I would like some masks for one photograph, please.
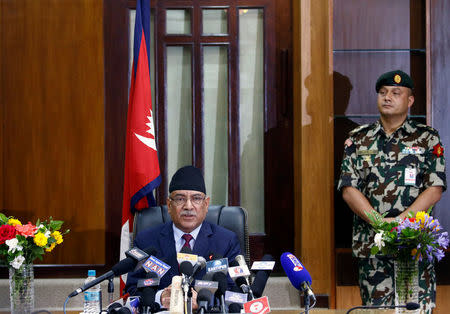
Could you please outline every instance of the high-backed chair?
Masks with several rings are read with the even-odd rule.
[[[237,236],[240,242],[241,252],[245,257],[248,264],[250,260],[249,239],[248,235],[247,216],[246,209],[236,206],[210,205],[205,219],[209,222],[223,227],[234,232]],[[167,209],[167,205],[151,207],[135,212],[133,228],[133,240],[138,232],[147,228],[171,221],[172,221]]]

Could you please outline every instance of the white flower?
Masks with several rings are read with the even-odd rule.
[[[6,240],[5,243],[9,246],[8,253],[13,253],[17,251],[22,251],[23,247],[19,245],[18,244],[18,240],[17,238],[13,238],[9,240]]]
[[[46,230],[44,234],[45,236],[45,237],[49,238],[51,234],[51,233],[48,229],[47,232]]]
[[[380,250],[385,246],[385,242],[383,240],[383,232],[382,232],[375,234],[374,240],[375,244],[378,248]]]
[[[11,263],[10,261],[10,265],[16,269],[19,269],[25,260],[25,258],[21,255],[17,256]]]

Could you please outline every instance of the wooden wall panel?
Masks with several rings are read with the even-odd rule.
[[[294,183],[295,205],[295,251],[297,255],[308,269],[313,279],[313,286],[316,294],[322,294],[330,296],[329,305],[334,308],[334,280],[333,227],[334,220],[333,213],[333,98],[331,24],[332,2],[327,0],[307,0],[294,2],[294,63],[293,67],[294,75]]]
[[[410,0],[367,0],[363,1],[357,0],[334,0],[334,29],[333,33],[334,43],[334,49],[406,49],[410,47],[409,27],[404,27],[410,24],[410,17],[409,12],[410,4]]]
[[[90,0],[43,0],[39,1],[13,0],[1,0],[1,70],[3,139],[1,143],[4,158],[2,181],[4,191],[1,211],[8,215],[18,216],[24,222],[50,216],[65,221],[65,227],[72,230],[62,245],[44,258],[45,264],[100,264],[105,262],[104,155],[103,40],[102,1]]]

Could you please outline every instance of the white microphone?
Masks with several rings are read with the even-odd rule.
[[[172,279],[171,289],[170,302],[169,312],[171,313],[178,314],[182,314],[184,313],[183,304],[183,292],[181,287],[182,283],[182,276],[173,276]]]

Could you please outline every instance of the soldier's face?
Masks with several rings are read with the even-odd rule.
[[[407,116],[408,110],[412,105],[414,101],[414,96],[412,96],[410,88],[399,86],[382,86],[379,91],[377,101],[379,111],[381,115],[386,116]]]
[[[168,211],[176,227],[184,232],[189,233],[198,227],[202,223],[206,216],[208,209],[210,198],[201,192],[188,190],[177,190],[172,192],[167,200]]]

